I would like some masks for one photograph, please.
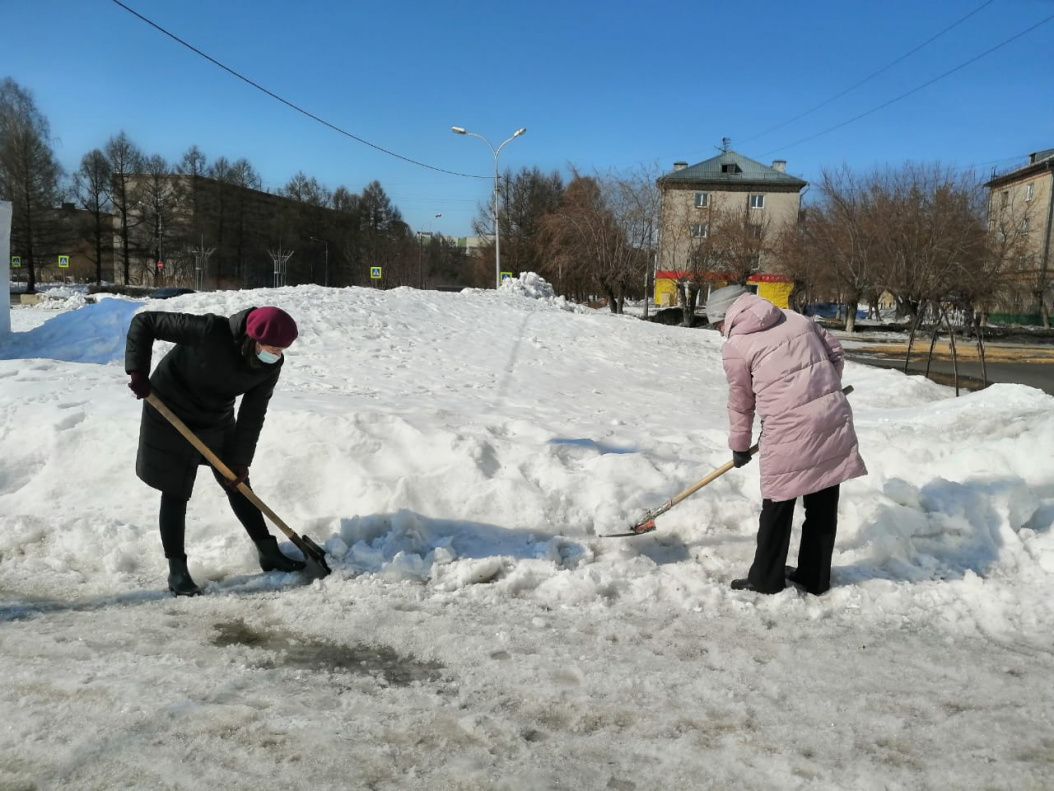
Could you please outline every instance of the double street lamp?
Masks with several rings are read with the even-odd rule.
[[[498,159],[500,151],[507,143],[526,132],[525,128],[519,129],[495,149],[488,139],[479,134],[468,131],[464,128],[455,126],[451,129],[455,134],[473,136],[483,140],[493,152],[495,169],[494,178],[493,216],[495,243],[496,288],[501,287],[500,250],[499,227],[499,172]]]

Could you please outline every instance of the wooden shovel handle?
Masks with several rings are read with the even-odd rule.
[[[191,444],[197,450],[224,476],[230,481],[236,480],[237,476],[220,458],[185,425],[182,420],[163,403],[155,394],[151,393],[145,400],[168,420]],[[249,487],[245,482],[238,484],[237,489],[244,495],[263,513],[299,548],[304,551],[303,543],[298,535],[263,502]]]
[[[696,482],[658,507],[648,512],[629,530],[633,531],[637,528],[647,525],[659,516],[665,513],[673,507],[734,467],[734,461],[730,461],[716,469],[700,480]],[[754,444],[747,452],[752,456],[758,452],[760,444]],[[846,395],[850,394],[854,389],[852,385],[848,385],[841,390]]]
[[[670,502],[670,508],[728,471],[734,467],[734,461],[729,461],[673,498]],[[747,452],[752,456],[758,452],[759,448],[759,444],[754,444]],[[843,394],[847,395],[851,393],[854,389],[852,385],[847,385],[842,390]]]

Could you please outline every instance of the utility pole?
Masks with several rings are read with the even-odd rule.
[[[314,237],[309,237],[312,241],[320,242],[325,245],[325,257],[324,280],[324,286],[328,287],[329,283],[328,278],[328,242],[327,240]]]
[[[422,290],[424,289],[423,282],[423,238],[427,236],[431,239],[432,235],[432,231],[417,231],[416,233],[418,237],[419,245],[419,283],[418,288]]]

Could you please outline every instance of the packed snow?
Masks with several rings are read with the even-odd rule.
[[[658,519],[657,532],[634,538],[607,538],[730,459],[718,333],[669,327],[571,305],[535,279],[521,278],[495,291],[438,292],[304,287],[192,294],[164,301],[69,297],[11,311],[13,332],[0,343],[0,789],[291,789],[1046,789],[1054,785],[1054,458],[1054,400],[1036,389],[1002,384],[956,399],[952,390],[898,372],[848,363],[845,373],[869,476],[843,484],[832,591],[814,598],[793,587],[770,597],[728,588],[750,565],[760,504],[757,464],[729,471]],[[207,595],[187,600],[169,595],[157,526],[159,496],[133,474],[141,405],[126,387],[122,350],[130,316],[142,309],[223,314],[266,303],[283,307],[300,323],[251,468],[255,492],[290,526],[325,547],[333,573],[324,579],[258,571],[254,549],[204,468],[187,514],[190,571]]]

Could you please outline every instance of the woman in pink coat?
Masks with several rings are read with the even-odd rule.
[[[785,578],[818,595],[829,589],[840,483],[868,472],[859,454],[850,405],[842,389],[843,351],[837,340],[816,323],[792,311],[783,311],[739,285],[714,290],[706,304],[707,317],[726,338],[722,350],[723,364],[729,384],[728,411],[730,424],[729,445],[736,468],[749,462],[755,412],[761,417],[760,452],[762,505],[755,558],[746,578],[732,581],[733,589],[775,594],[785,588]],[[795,501],[802,496],[805,510],[797,569],[786,568]]]

